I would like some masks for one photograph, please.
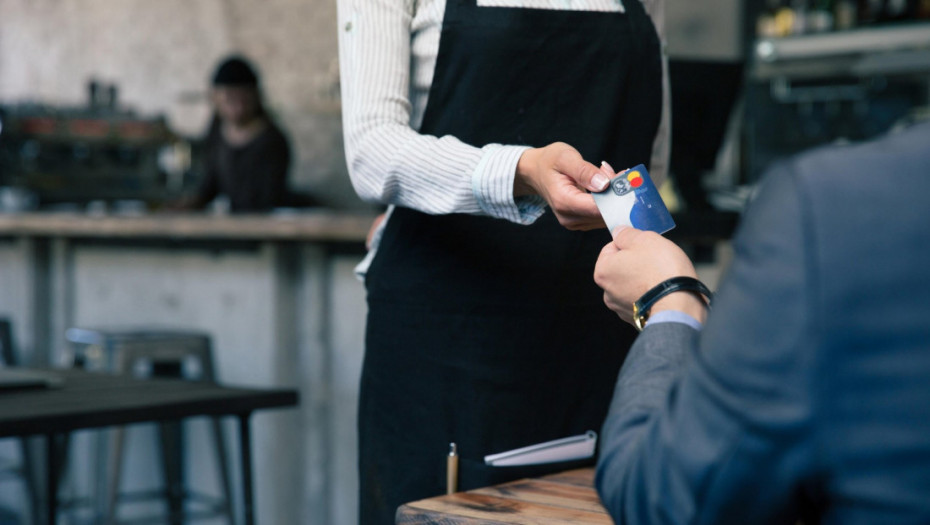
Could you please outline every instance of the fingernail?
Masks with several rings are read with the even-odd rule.
[[[595,191],[601,191],[605,189],[609,184],[609,180],[607,176],[599,172],[592,178],[591,182],[594,187]]]
[[[614,239],[624,230],[629,227],[626,225],[621,225],[617,227],[612,231],[612,236]]]
[[[602,161],[601,165],[602,167],[607,169],[608,170],[612,173],[615,173],[615,171],[609,163],[606,162],[608,161]]]

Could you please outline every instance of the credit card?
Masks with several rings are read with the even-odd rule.
[[[631,226],[638,229],[664,233],[675,227],[674,221],[644,165],[639,165],[631,169],[621,172],[611,179],[610,185],[604,191],[592,194],[599,210],[607,226],[612,233],[620,225]]]

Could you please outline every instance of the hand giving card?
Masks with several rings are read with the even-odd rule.
[[[675,224],[659,193],[644,166],[640,165],[613,176],[613,169],[605,162],[601,167],[612,178],[608,188],[593,195],[596,204],[611,233],[619,226],[624,225],[631,226],[638,229],[664,233],[674,228]]]

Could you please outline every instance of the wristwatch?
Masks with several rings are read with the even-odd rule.
[[[638,330],[642,331],[649,316],[651,308],[658,300],[671,293],[679,291],[688,291],[699,295],[709,309],[714,294],[700,281],[691,277],[680,276],[665,280],[648,291],[639,299],[633,303],[633,313],[634,325]]]

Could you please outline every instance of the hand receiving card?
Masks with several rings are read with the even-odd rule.
[[[664,233],[674,228],[675,224],[660,195],[644,166],[640,165],[616,175],[610,165],[604,162],[601,167],[611,179],[611,183],[606,190],[593,194],[595,202],[611,233],[619,226],[624,225],[631,226],[638,229]]]

